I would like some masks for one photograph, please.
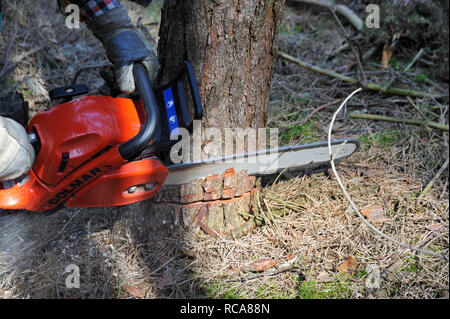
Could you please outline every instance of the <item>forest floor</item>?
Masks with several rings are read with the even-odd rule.
[[[139,221],[151,203],[145,202],[117,208],[65,209],[49,216],[28,212],[5,212],[0,215],[0,298],[383,298],[449,298],[449,265],[447,260],[402,248],[376,234],[366,226],[350,206],[334,177],[331,173],[286,179],[282,176],[262,190],[260,217],[266,223],[239,239],[213,238],[202,232],[190,233],[170,225],[144,227]],[[377,228],[398,241],[448,256],[449,240],[449,202],[448,167],[422,200],[417,198],[448,157],[448,133],[427,127],[353,119],[348,114],[355,112],[431,120],[448,124],[448,99],[414,98],[364,91],[353,97],[335,123],[333,137],[353,137],[361,141],[361,149],[337,168],[349,195],[370,221],[378,221]],[[53,1],[11,1],[6,1],[3,28],[0,38],[0,72],[7,71],[0,79],[1,92],[20,90],[30,104],[32,114],[49,106],[48,89],[70,83],[78,68],[107,63],[99,42],[85,28],[68,30]],[[305,69],[279,58],[276,64],[271,93],[268,126],[280,128],[281,143],[288,144],[326,140],[330,119],[341,100],[358,87]],[[280,50],[307,62],[350,76],[357,77],[352,50],[335,52],[346,40],[331,14],[300,6],[287,8],[279,39]],[[400,72],[418,52],[406,45],[399,45],[387,70],[379,70],[381,52],[377,51],[363,63],[368,80],[383,85],[396,75],[395,86],[448,95],[448,83],[433,72],[433,53],[428,51],[407,73]],[[160,3],[156,1],[146,10],[127,2],[133,21],[140,15],[153,36],[157,39]],[[102,83],[95,69],[81,73],[78,82],[95,89]],[[80,268],[80,288],[67,288],[66,281],[70,264]],[[281,217],[266,218],[281,208],[286,214]],[[9,59],[10,72],[2,65]],[[348,33],[353,27],[344,23]],[[363,53],[371,47],[365,44]]]

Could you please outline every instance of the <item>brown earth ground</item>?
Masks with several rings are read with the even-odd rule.
[[[448,261],[402,248],[379,237],[366,227],[351,208],[332,174],[286,178],[282,176],[263,189],[258,199],[257,219],[261,225],[239,239],[214,238],[201,231],[191,232],[172,224],[166,213],[148,214],[151,201],[116,208],[67,209],[48,216],[26,212],[3,213],[0,217],[0,298],[318,298],[448,298],[449,282]],[[448,167],[422,201],[416,198],[448,157],[448,135],[428,127],[349,119],[348,113],[355,111],[408,118],[424,117],[448,124],[448,99],[414,98],[412,103],[403,97],[367,92],[355,96],[339,116],[333,131],[334,138],[346,136],[357,138],[363,143],[361,150],[337,168],[351,197],[360,208],[375,207],[383,220],[378,226],[380,230],[398,240],[408,244],[448,255],[449,237]],[[5,4],[4,27],[0,36],[0,73],[5,60],[15,67],[0,79],[1,92],[17,89],[23,93],[35,112],[49,106],[47,89],[70,83],[78,68],[107,63],[102,48],[84,27],[78,30],[68,30],[53,1],[10,1]],[[338,104],[324,108],[304,123],[303,119],[319,106],[344,98],[357,87],[309,71],[279,59],[273,81],[268,125],[279,128],[282,143],[303,143],[325,139],[331,117]],[[345,68],[355,60],[350,49],[331,56],[346,40],[330,14],[306,7],[287,7],[280,37],[280,50],[322,67],[355,76],[354,71]],[[395,52],[390,70],[379,71],[380,51],[364,64],[369,80],[384,84],[396,73],[398,78],[394,85],[448,95],[448,84],[429,70],[437,62],[430,51],[406,74],[398,73],[418,52],[405,45]],[[134,21],[141,15],[153,35],[157,36],[160,5],[158,1],[145,10],[127,3]],[[66,289],[66,267],[71,264],[79,265],[81,278],[80,289]],[[91,69],[81,74],[78,83],[88,83],[92,90],[102,84],[95,70]]]

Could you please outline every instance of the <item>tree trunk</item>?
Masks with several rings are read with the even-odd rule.
[[[189,60],[193,65],[198,82],[204,110],[203,127],[226,128],[261,128],[265,127],[270,85],[274,62],[277,56],[278,32],[285,0],[189,0],[166,0],[163,7],[158,52],[161,68],[158,84],[163,85],[180,73],[185,59]],[[231,172],[185,185],[179,190],[162,191],[155,201],[160,203],[153,207],[168,207],[186,227],[199,226],[212,235],[216,233],[227,235],[241,233],[246,224],[239,212],[249,212],[251,205],[251,196],[255,191],[254,184],[256,179],[246,176],[245,172]]]

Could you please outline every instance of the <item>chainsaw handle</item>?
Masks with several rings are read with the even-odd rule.
[[[159,113],[157,101],[155,95],[151,86],[149,77],[146,69],[142,63],[135,63],[133,69],[133,73],[136,86],[136,89],[140,96],[145,110],[145,122],[137,135],[128,141],[120,145],[118,149],[122,158],[128,160],[133,158],[138,153],[144,149],[155,136],[157,132],[159,124],[158,122],[159,118]]]
[[[194,70],[192,64],[188,61],[187,60],[183,63],[185,64],[186,71],[188,75],[190,89],[194,104],[195,119],[201,120],[203,115],[203,112],[201,100],[195,75]]]

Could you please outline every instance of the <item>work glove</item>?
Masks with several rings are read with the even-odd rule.
[[[33,165],[35,158],[35,152],[33,147],[29,142],[27,133],[22,125],[11,119],[0,116],[0,181],[11,180],[15,179],[29,172]]]
[[[125,8],[121,5],[106,12],[94,19],[86,22],[87,26],[102,43],[109,59],[114,65],[114,74],[116,83],[119,89],[126,94],[132,94],[135,90],[135,84],[133,74],[133,68],[134,62],[141,62],[147,70],[152,85],[153,85],[159,69],[159,65],[157,57],[152,48],[144,39],[137,28],[132,23]]]

